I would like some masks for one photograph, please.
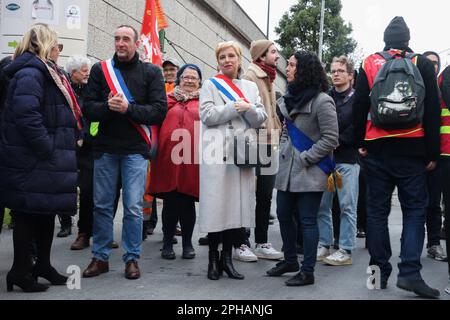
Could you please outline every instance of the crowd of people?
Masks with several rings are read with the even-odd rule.
[[[161,68],[140,60],[138,31],[128,25],[119,26],[114,33],[115,52],[113,58],[93,64],[86,56],[71,56],[63,70],[57,63],[62,48],[55,32],[45,24],[34,24],[24,36],[14,55],[1,60],[0,75],[1,138],[0,143],[0,212],[9,207],[14,223],[13,239],[14,261],[6,279],[8,292],[16,286],[27,292],[43,292],[50,287],[37,281],[40,276],[53,285],[65,285],[68,278],[52,267],[50,255],[57,215],[61,223],[60,238],[71,234],[73,216],[78,213],[78,234],[70,250],[82,250],[92,246],[92,260],[83,272],[83,277],[92,278],[108,272],[111,250],[118,247],[114,240],[114,219],[120,197],[123,202],[122,246],[125,279],[139,279],[142,240],[152,234],[157,222],[156,199],[162,199],[163,259],[175,260],[175,234],[182,234],[182,259],[194,259],[196,255],[192,239],[195,224],[206,235],[198,242],[209,247],[207,279],[219,280],[224,272],[232,279],[242,280],[246,277],[236,270],[233,259],[248,262],[267,259],[277,262],[266,274],[273,277],[296,273],[284,283],[288,286],[306,286],[315,284],[314,272],[318,261],[335,267],[351,265],[357,237],[365,238],[371,265],[381,269],[381,289],[386,289],[392,270],[388,222],[393,191],[397,188],[403,216],[400,260],[397,287],[427,298],[438,298],[441,292],[426,285],[421,275],[421,261],[426,229],[428,258],[448,263],[450,208],[450,152],[450,66],[441,72],[440,56],[432,51],[417,55],[409,47],[410,31],[402,17],[394,17],[384,32],[385,48],[365,59],[358,72],[349,57],[339,56],[330,61],[329,73],[316,54],[303,51],[293,52],[286,69],[287,91],[277,95],[274,83],[277,77],[278,49],[272,41],[264,39],[251,42],[250,52],[252,61],[247,70],[243,69],[243,49],[234,41],[222,42],[216,46],[217,75],[205,80],[200,66],[190,63],[182,65],[174,58],[166,59]],[[283,247],[276,250],[268,240],[273,190]],[[254,227],[254,248],[250,242],[250,231]],[[447,254],[441,245],[441,237],[446,238]]]

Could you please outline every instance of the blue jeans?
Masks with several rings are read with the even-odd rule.
[[[143,216],[142,212],[143,206],[143,199],[148,161],[143,158],[141,154],[122,155],[105,153],[100,158],[95,160],[94,165],[94,212],[93,235],[93,252],[94,258],[103,261],[108,261],[111,250],[110,244],[113,240],[114,203],[116,196],[116,192],[119,176],[120,174],[122,181],[122,192],[124,213],[123,217],[122,244],[125,253],[122,260],[126,263],[132,260],[139,260],[141,252],[142,232]]]
[[[360,168],[358,164],[337,164],[337,169],[343,177],[343,189],[337,189],[337,196],[339,201],[340,211],[340,228],[339,245],[340,249],[353,250],[356,244],[357,218],[357,208],[359,188],[359,176]],[[332,211],[334,193],[328,192],[324,192],[318,215],[319,236],[320,235],[319,243],[324,246],[331,246],[333,243],[333,234]]]
[[[285,261],[289,264],[298,264],[296,242],[297,244],[297,227],[293,220],[294,216],[301,222],[303,234],[304,258],[301,269],[305,274],[313,274],[316,262],[316,258],[319,235],[317,223],[317,216],[323,192],[305,193],[297,193],[277,191],[277,214],[280,225],[280,230],[283,242],[284,254]]]
[[[370,265],[376,265],[380,267],[382,281],[388,279],[392,271],[392,267],[389,261],[392,254],[388,226],[388,219],[391,209],[391,201],[394,188],[398,187],[398,193],[403,215],[403,226],[401,240],[401,248],[400,257],[401,261],[398,265],[399,271],[399,277],[415,280],[422,280],[420,272],[422,266],[420,260],[423,249],[425,232],[426,209],[428,204],[428,194],[424,160],[419,158],[405,157],[390,155],[374,155],[370,154],[362,160],[363,169],[365,173],[367,186],[367,234],[367,244],[371,258]]]

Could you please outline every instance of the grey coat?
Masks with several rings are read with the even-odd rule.
[[[280,144],[280,157],[279,170],[276,179],[275,188],[282,191],[298,193],[303,192],[322,192],[327,190],[327,176],[316,164],[322,160],[325,156],[332,155],[333,151],[338,145],[338,138],[339,134],[336,110],[333,99],[325,93],[321,93],[307,104],[298,110],[293,110],[289,114],[283,98],[278,100],[280,109],[284,117],[294,122],[294,125],[302,131],[315,142],[312,148],[301,153],[292,145],[286,127],[283,131]]]
[[[200,95],[200,117],[201,121],[200,144],[200,153],[201,157],[200,172],[199,226],[202,233],[217,232],[244,227],[255,227],[255,174],[254,169],[244,169],[237,167],[229,153],[232,147],[233,137],[249,127],[233,106],[233,102],[229,101],[224,95],[219,92],[211,81],[207,80],[202,87]],[[258,128],[267,118],[256,84],[246,80],[233,80],[234,84],[241,89],[244,95],[253,106],[243,116],[253,128]],[[226,158],[226,162],[222,161]]]

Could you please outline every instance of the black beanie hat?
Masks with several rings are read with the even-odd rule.
[[[390,23],[386,29],[384,33],[384,42],[387,44],[403,44],[409,42],[410,38],[410,31],[403,18],[403,17],[396,16]]]

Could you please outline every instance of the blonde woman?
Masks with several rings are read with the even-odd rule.
[[[217,281],[224,270],[230,278],[242,280],[244,276],[235,271],[232,261],[232,241],[239,233],[239,228],[246,227],[254,227],[255,219],[255,174],[254,169],[237,167],[229,158],[234,136],[248,128],[257,128],[267,119],[267,115],[262,104],[257,86],[253,82],[239,79],[242,67],[242,50],[235,42],[225,42],[219,44],[215,51],[220,73],[215,77],[205,81],[200,94],[201,144],[200,185],[200,203],[199,218],[201,232],[208,233],[209,243],[209,255],[208,278]],[[221,241],[223,243],[222,254],[219,261],[218,246]]]
[[[81,113],[66,79],[59,76],[52,68],[48,67],[47,62],[50,53],[58,44],[56,33],[43,24],[36,24],[29,29],[15,51],[14,60],[4,71],[11,78],[4,112],[0,148],[0,197],[5,206],[11,209],[15,218],[15,226],[13,235],[14,253],[14,263],[7,277],[7,290],[12,292],[14,284],[26,292],[38,292],[47,290],[48,286],[37,282],[37,277],[42,277],[54,285],[65,285],[68,278],[58,273],[50,264],[50,255],[55,223],[55,214],[73,215],[76,211],[76,191],[77,165],[75,152],[77,131],[81,128]],[[37,245],[37,263],[32,271],[29,263],[30,249],[33,235]]]

